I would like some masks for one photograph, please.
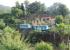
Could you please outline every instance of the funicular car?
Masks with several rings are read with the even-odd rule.
[[[49,29],[48,25],[35,25],[37,26],[32,26],[32,29],[35,30],[45,31]]]

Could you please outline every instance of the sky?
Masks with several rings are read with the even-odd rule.
[[[70,11],[70,0],[28,0],[30,3],[36,1],[41,1],[39,2],[43,3],[48,7],[52,5],[53,3],[58,2],[65,4],[69,9]],[[19,3],[23,3],[25,1],[23,0],[0,0],[0,5],[11,6],[9,7],[15,6],[15,2],[18,1]]]

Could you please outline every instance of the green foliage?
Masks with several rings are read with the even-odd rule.
[[[64,35],[70,35],[70,30],[69,32],[70,28],[70,25],[67,25],[63,23],[58,24],[56,26],[56,30],[60,33]]]
[[[0,44],[0,50],[7,50],[4,46]]]
[[[68,16],[69,10],[68,9],[64,4],[60,3],[54,3],[53,5],[49,7],[47,11],[49,15],[54,16],[61,15],[65,17],[67,14]]]
[[[61,24],[56,24],[57,29],[59,30],[63,30],[65,25],[63,24],[65,23],[59,23]]]
[[[65,24],[63,23],[59,23],[61,24],[56,24],[56,25],[59,31],[60,30],[64,29]]]
[[[59,46],[60,50],[65,50],[66,46],[65,43],[63,43],[59,44]]]
[[[8,26],[4,28],[4,32],[6,33],[7,32],[12,34],[14,32],[16,31]]]
[[[38,1],[34,2],[28,5],[28,8],[27,8],[30,13],[33,14],[43,14],[46,10],[45,5],[40,3],[41,2],[36,2]]]
[[[56,18],[55,22],[58,24],[62,23],[63,21],[63,16],[56,16]]]
[[[24,11],[24,7],[23,3],[21,3],[21,7],[22,11]]]
[[[63,35],[65,35],[64,30],[65,24],[63,23],[59,23],[61,24],[56,24],[56,28],[59,33]]]
[[[14,7],[13,7],[11,11],[13,15],[17,17],[18,19],[21,15],[22,17],[23,11],[21,9]]]
[[[9,25],[12,24],[16,23],[15,22],[15,19],[13,18],[6,18],[8,19],[4,19],[5,23]],[[10,17],[12,17],[11,15]]]
[[[65,25],[64,29],[64,33],[67,35],[70,35],[70,25]]]
[[[3,29],[5,27],[5,23],[4,23],[3,19],[0,19],[0,29]]]
[[[64,19],[64,23],[66,24],[70,24],[70,16],[66,16]]]
[[[0,29],[3,29],[3,31],[4,32],[0,33],[0,49],[3,50],[30,50],[30,44],[26,43],[24,39],[24,37],[22,40],[21,35],[18,31],[17,31],[14,29],[10,27],[8,26],[10,26],[14,27],[15,29],[14,25],[15,26],[17,25],[15,24],[24,23],[22,22],[27,20],[24,18],[26,20],[23,20],[23,18],[21,20],[20,17],[25,17],[23,16],[27,15],[27,17],[30,15],[36,15],[34,14],[39,15],[46,13],[46,8],[44,4],[40,4],[42,3],[35,1],[37,2],[29,3],[27,0],[23,3],[25,4],[25,8],[22,2],[21,5],[17,2],[16,1],[16,6],[14,7],[12,7],[11,12],[11,14],[7,12],[4,12],[9,14],[4,14],[0,15],[0,18],[2,18],[0,21]],[[49,33],[54,32],[54,33],[57,32],[61,34],[59,35],[66,35],[66,34],[70,35],[70,30],[69,32],[70,28],[69,27],[70,25],[68,25],[66,25],[63,23],[64,19],[64,15],[65,17],[68,13],[68,10],[65,5],[64,5],[60,3],[55,3],[54,5],[49,8],[49,10],[47,10],[47,13],[52,16],[56,16],[55,19],[56,17],[55,23],[56,21],[56,25],[55,28],[51,29],[51,32]],[[27,38],[28,42],[32,42],[30,43],[35,44],[37,42],[39,42],[41,43],[37,43],[35,46],[35,50],[53,50],[53,45],[49,43],[43,42],[42,42],[39,41],[44,40],[46,41],[48,39],[45,37],[49,37],[46,35],[50,32],[46,31],[47,32],[42,31],[44,32],[38,31],[34,31],[28,35],[27,33],[28,37],[27,36],[28,40]],[[60,43],[62,44],[59,44],[60,49],[63,50],[64,50],[66,46],[64,43]],[[31,23],[31,21],[29,19],[29,17],[27,23]],[[3,9],[1,9],[0,12],[1,14],[3,11]],[[68,23],[69,24],[70,22],[69,22],[66,19],[66,23],[68,22]],[[55,36],[56,41],[55,39],[56,42],[57,39],[55,34]],[[5,25],[5,24],[8,25],[6,28]],[[67,19],[69,17],[65,18]]]
[[[8,49],[6,50],[29,50],[29,43],[27,46],[27,43],[23,40],[21,38],[21,34],[17,31],[16,31],[13,29],[7,26],[4,30],[4,34],[3,32],[1,36],[0,34],[1,38],[0,39],[1,42],[0,43],[1,45],[0,46],[3,48],[0,48],[0,49],[7,48],[4,50]]]
[[[44,42],[39,42],[41,43],[37,43],[35,46],[35,50],[53,50],[53,48],[52,44]]]

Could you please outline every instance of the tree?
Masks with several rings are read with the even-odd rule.
[[[54,3],[53,5],[49,7],[47,11],[49,15],[54,16],[60,15],[64,16],[68,15],[69,11],[67,7],[63,4],[59,3]]]
[[[27,8],[29,4],[29,1],[27,0],[24,1],[25,7],[26,8]]]
[[[21,18],[19,17],[23,15],[23,11],[21,9],[14,7],[13,7],[11,11],[13,15],[17,17],[17,18]]]
[[[18,1],[16,3],[16,8],[20,8],[20,5]]]
[[[23,17],[24,11],[24,7],[22,2],[20,6],[19,2],[16,2],[16,6],[11,8],[11,11],[12,15],[17,16],[15,17],[20,18],[22,15]]]
[[[43,14],[46,10],[45,5],[40,3],[40,2],[39,2],[36,1],[32,3],[28,5],[28,8],[27,8],[30,13],[33,14]]]
[[[25,4],[21,3],[21,8],[24,12],[24,5]]]
[[[27,0],[25,0],[24,2],[25,8],[25,12],[24,10],[25,16],[28,16],[30,14],[28,10],[29,1]]]
[[[21,8],[20,9],[22,10],[23,14],[22,13],[21,17],[25,16],[25,7],[23,3],[21,3]]]

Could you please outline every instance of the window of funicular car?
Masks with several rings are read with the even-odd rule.
[[[21,28],[27,28],[29,26],[27,25],[20,25]]]
[[[39,30],[44,30],[48,29],[48,26],[33,26],[34,29]]]

